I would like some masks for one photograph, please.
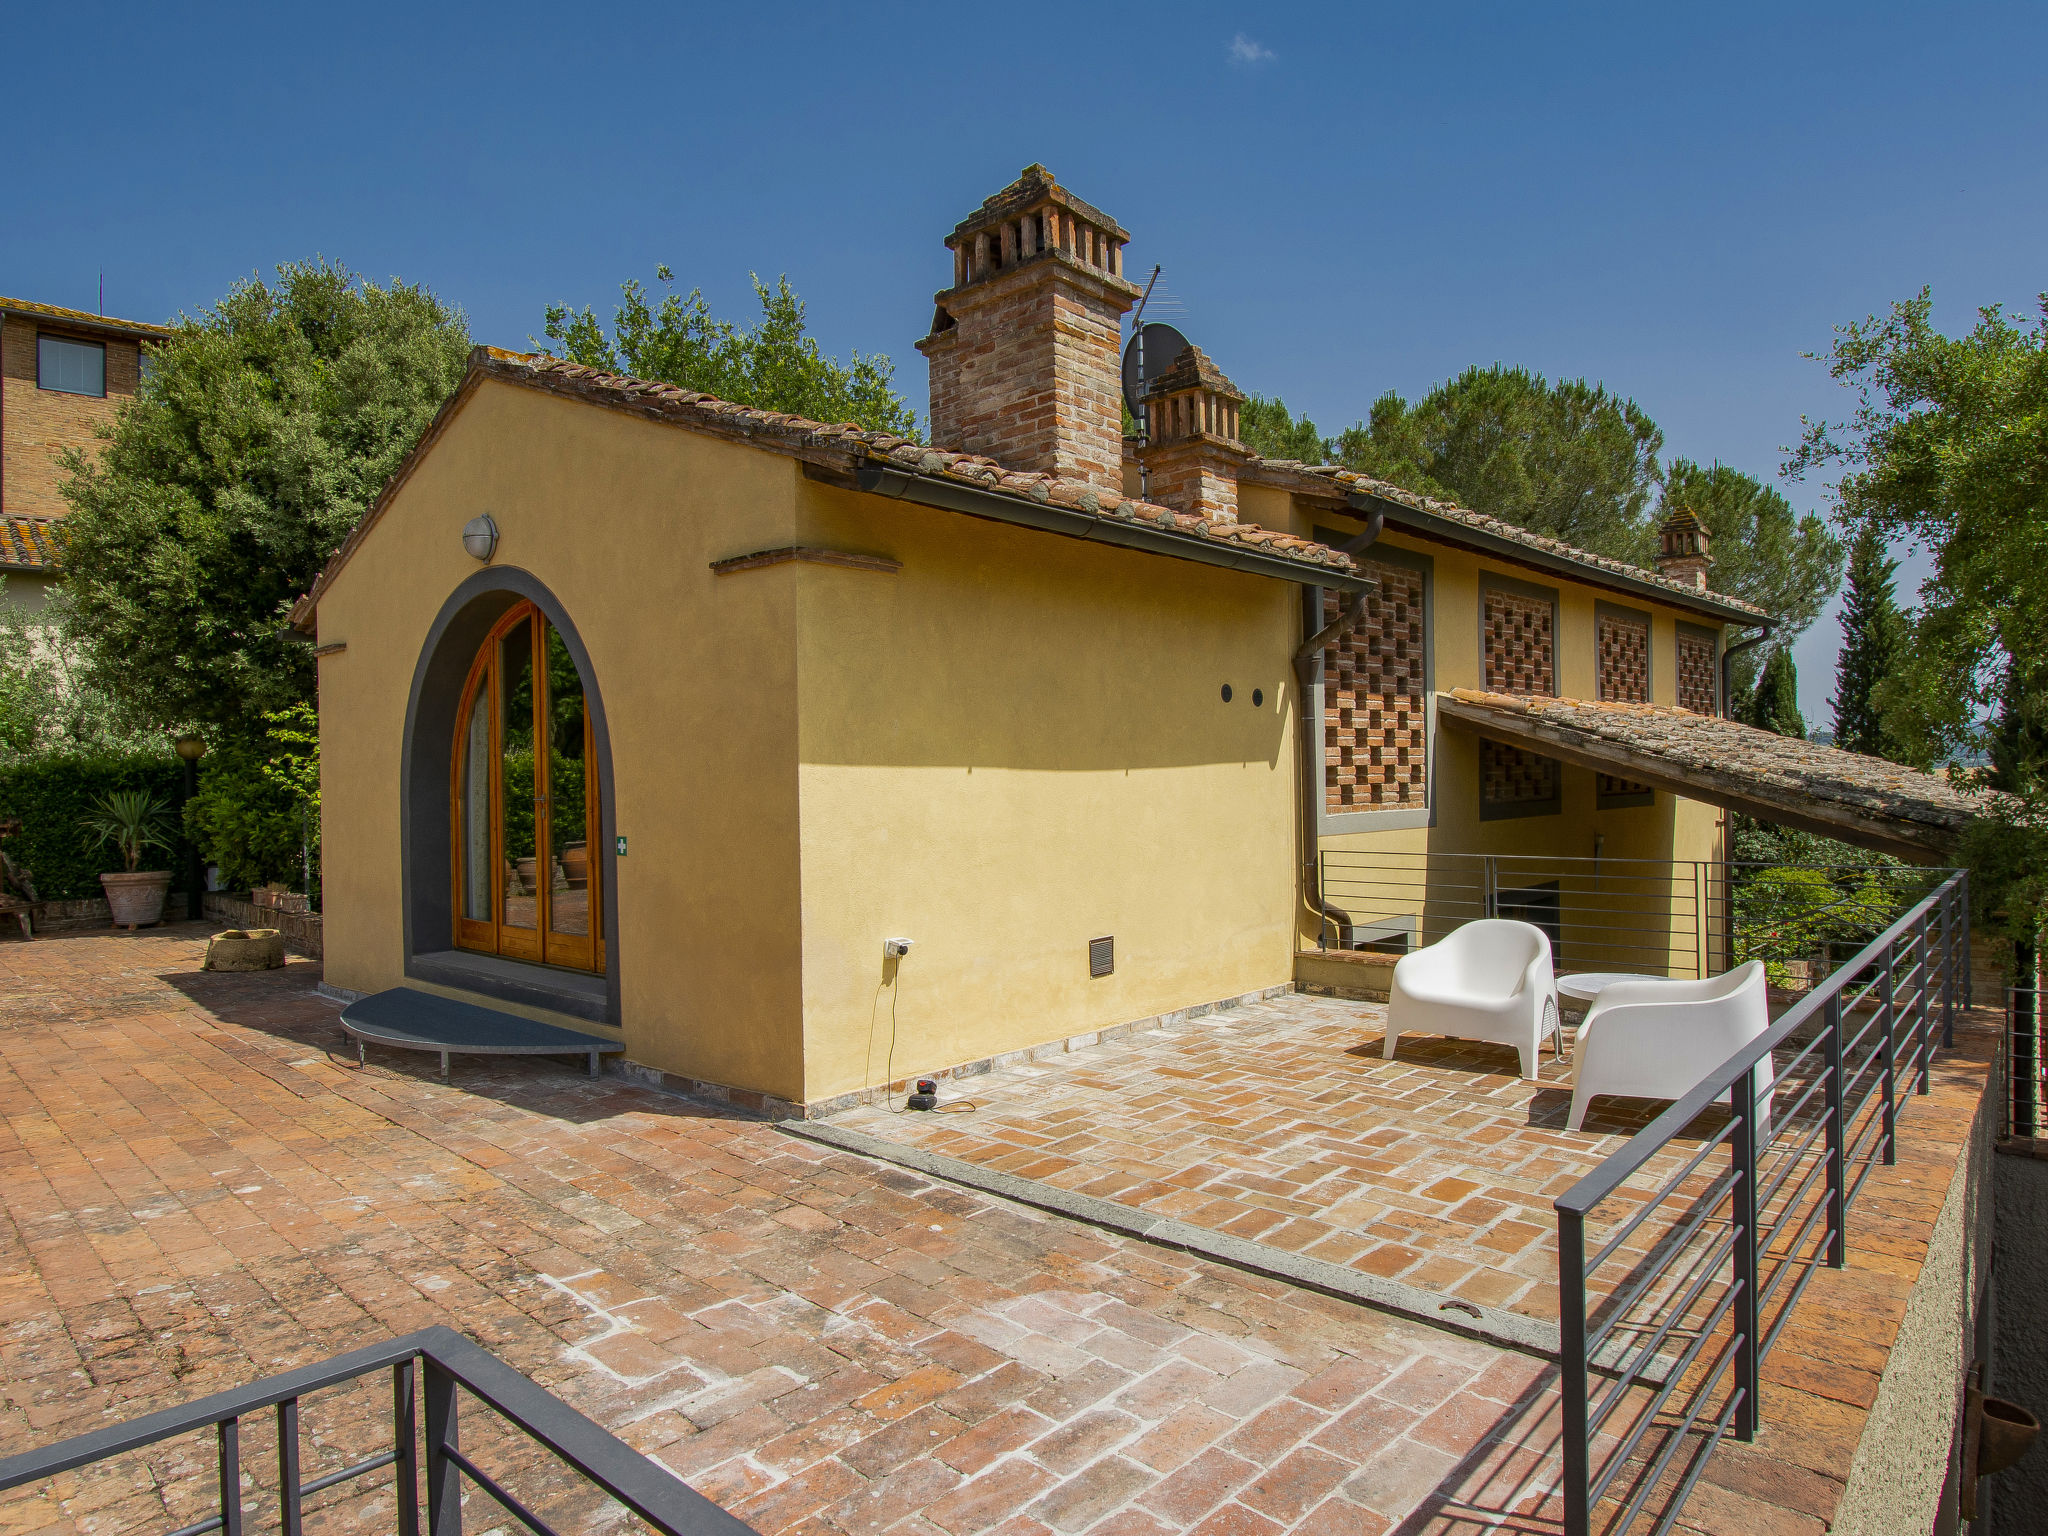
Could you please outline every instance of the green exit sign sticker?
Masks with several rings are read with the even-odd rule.
[[[616,856],[623,858],[627,856],[628,848],[627,837],[622,834],[616,836],[615,843]]]

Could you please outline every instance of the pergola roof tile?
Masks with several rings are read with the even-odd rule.
[[[1964,789],[1940,775],[1671,706],[1501,694],[1460,688],[1439,696],[1439,712],[1447,722],[1513,745],[1540,751],[1772,821],[1924,861],[1949,855],[1959,832],[1995,806],[1996,795]]]

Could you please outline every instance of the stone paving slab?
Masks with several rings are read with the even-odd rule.
[[[862,1159],[611,1078],[593,1082],[550,1062],[460,1062],[445,1086],[422,1059],[375,1051],[359,1071],[307,961],[257,976],[200,973],[204,929],[0,942],[0,1455],[22,1450],[438,1321],[460,1329],[658,1459],[761,1531],[821,1536],[1135,1536],[1545,1529],[1555,1517],[1552,1373],[1540,1361]],[[207,1512],[212,1448],[191,1440],[0,1497],[0,1532],[158,1532]],[[617,1520],[481,1414],[465,1414],[465,1444],[567,1530],[615,1529]],[[308,1404],[307,1476],[377,1449],[389,1390],[374,1383]],[[307,1530],[390,1528],[389,1483],[321,1496]],[[250,1521],[275,1520],[265,1427],[252,1423],[243,1448]],[[517,1529],[476,1493],[471,1531]]]
[[[1393,1063],[1381,1060],[1385,1005],[1298,993],[943,1085],[941,1113],[910,1113],[894,1103],[864,1105],[827,1123],[1400,1282],[1422,1293],[1556,1323],[1555,1199],[1666,1106],[1657,1101],[1597,1099],[1580,1134],[1566,1130],[1571,1062],[1545,1053],[1536,1083],[1522,1080],[1511,1048],[1428,1036],[1403,1037]],[[1658,1182],[1698,1144],[1682,1139],[1645,1169],[1641,1184]],[[1655,1242],[1661,1228],[1646,1222],[1642,1243]]]

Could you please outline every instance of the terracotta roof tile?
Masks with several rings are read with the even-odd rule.
[[[0,571],[55,572],[59,565],[63,541],[61,520],[40,519],[18,516],[0,517]]]
[[[1744,782],[1762,799],[1805,806],[1813,815],[1889,824],[1907,841],[1934,848],[1992,807],[1997,796],[1960,789],[1945,777],[1859,754],[1664,705],[1501,694],[1456,688],[1442,697],[1455,706],[1451,714],[1475,726],[1490,715],[1507,726],[1518,720],[1533,722],[1594,752],[1606,743],[1646,764],[1652,760],[1674,776],[1703,785],[1710,778]]]
[[[0,297],[0,312],[87,329],[146,337],[163,337],[171,334],[171,328],[164,325],[116,318],[37,302]]]
[[[522,354],[481,346],[472,350],[468,375],[374,504],[290,612],[293,626],[310,626],[319,595],[352,553],[478,378],[493,378],[741,441],[845,472],[869,461],[935,481],[960,483],[1123,522],[1142,520],[1191,537],[1240,544],[1300,565],[1310,581],[1318,570],[1352,577],[1359,568],[1346,554],[1313,540],[1247,523],[1215,523],[1085,482],[1042,473],[1007,470],[991,459],[915,443],[895,434],[823,422],[735,403],[677,386],[608,372],[541,354]]]
[[[1350,574],[1357,568],[1347,556],[1316,541],[1247,523],[1216,523],[1079,481],[1042,473],[1010,470],[988,458],[911,443],[896,435],[741,406],[713,396],[615,374],[545,356],[481,349],[475,365],[488,375],[543,387],[600,403],[636,409],[684,425],[743,435],[764,445],[807,450],[835,450],[852,458],[881,461],[927,478],[963,482],[1033,500],[1053,502],[1108,518],[1141,518],[1200,537],[1257,546],[1307,565]]]
[[[1703,596],[1766,622],[1772,615],[1746,601],[1721,593],[1706,592],[1630,564],[1572,546],[1562,541],[1451,503],[1419,495],[1399,486],[1331,464],[1311,466],[1295,460],[1258,459],[1246,469],[1248,477],[1328,497],[1352,491],[1372,495],[1594,570],[1652,584],[1696,602]]]

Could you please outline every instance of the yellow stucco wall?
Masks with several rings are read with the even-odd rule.
[[[1295,781],[1292,689],[1286,666],[1297,639],[1297,589],[1287,583],[1093,544],[808,484],[800,513],[805,543],[886,553],[904,562],[896,576],[805,566],[798,579],[806,1077],[813,1101],[914,1071],[948,1066],[1290,981]],[[1090,978],[1087,942],[1100,934],[1116,937],[1115,974]],[[916,942],[900,965],[885,964],[882,940],[900,934]]]
[[[552,590],[586,645],[609,720],[618,830],[629,837],[629,857],[617,862],[617,947],[625,1041],[632,1059],[673,1072],[794,1098],[802,1096],[797,892],[794,571],[789,566],[723,579],[707,570],[711,560],[791,542],[798,469],[790,460],[511,386],[487,381],[464,406],[319,604],[319,640],[348,647],[320,663],[327,977],[336,986],[366,992],[403,984],[441,990],[403,977],[399,808],[402,741],[408,693],[427,633],[450,593],[480,568],[459,545],[462,523],[488,509],[502,530],[494,565],[528,569]]]
[[[479,569],[458,541],[463,522],[488,509],[502,529],[495,565],[531,571],[558,599],[586,647],[609,722],[616,824],[632,851],[616,865],[616,969],[628,1056],[657,1069],[804,1102],[1288,982],[1298,939],[1314,937],[1297,900],[1297,708],[1288,660],[1299,641],[1299,590],[1287,583],[1049,535],[818,483],[780,456],[493,381],[472,395],[321,600],[319,640],[347,647],[321,661],[328,979],[357,992],[407,984],[402,927],[401,762],[407,698],[428,632],[452,592]],[[1591,774],[1567,770],[1562,815],[1480,823],[1472,740],[1437,731],[1433,826],[1332,836],[1324,847],[1359,852],[1511,852],[1589,857],[1598,832],[1606,859],[1714,857],[1719,813],[1663,794],[1650,808],[1596,811]],[[1477,685],[1481,571],[1530,580],[1533,574],[1389,531],[1382,542],[1431,557],[1434,687]],[[1560,589],[1560,691],[1592,693],[1594,589],[1545,580]],[[791,543],[891,556],[897,573],[797,562],[715,576],[710,561]],[[1245,517],[1307,533],[1320,518],[1248,486]],[[1655,694],[1672,694],[1672,612],[1654,609]],[[1115,973],[1089,976],[1088,943],[1114,934]],[[907,959],[885,961],[884,938],[912,938]]]

